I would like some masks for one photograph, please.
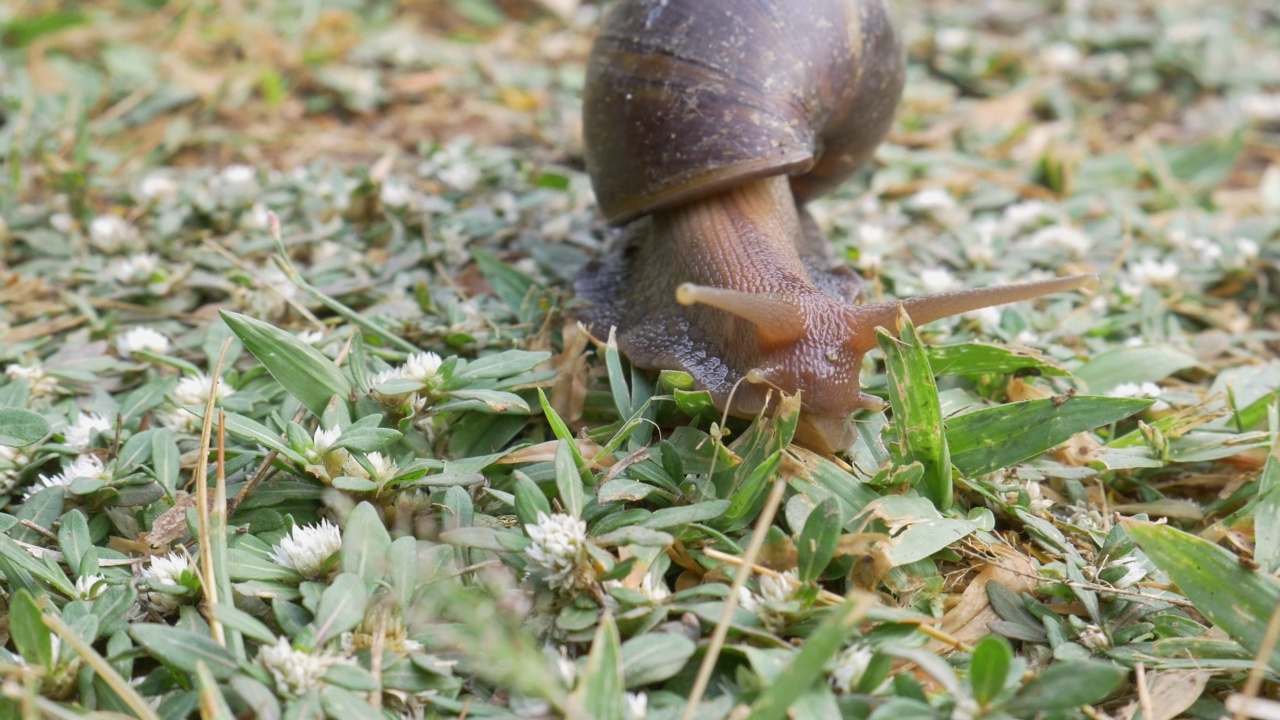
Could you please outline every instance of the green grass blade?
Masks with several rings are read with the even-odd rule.
[[[1031,458],[1060,444],[1078,433],[1088,431],[1128,417],[1148,407],[1153,400],[1086,396],[1061,396],[1008,404],[981,410],[947,420],[947,439],[952,452],[951,460],[964,475],[970,477],[986,474]]]
[[[345,400],[353,391],[350,382],[331,360],[287,331],[281,330],[267,323],[239,314],[223,311],[223,319],[245,346],[286,390],[317,416],[322,415],[331,398],[337,396]]]
[[[940,509],[949,508],[953,500],[951,460],[947,436],[944,432],[940,405],[936,385],[927,354],[909,318],[903,311],[899,321],[901,337],[897,339],[882,330],[878,337],[880,347],[885,354],[889,396],[894,422],[902,448],[901,465],[919,461],[925,470],[919,483],[921,494],[928,498]]]

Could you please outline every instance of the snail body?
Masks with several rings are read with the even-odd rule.
[[[802,412],[797,438],[824,451],[842,450],[853,441],[850,413],[882,403],[861,391],[858,379],[862,356],[876,345],[876,327],[895,328],[899,304],[858,305],[862,280],[837,261],[803,204],[846,179],[869,158],[889,129],[903,86],[904,54],[884,0],[618,0],[607,14],[589,60],[584,102],[586,161],[603,214],[622,230],[611,252],[587,265],[574,283],[577,295],[586,302],[579,316],[597,333],[616,328],[619,348],[638,367],[685,370],[727,412],[748,418],[764,409],[771,389],[801,394]],[[1085,286],[1089,278],[1076,277],[908,299],[902,303],[917,324],[973,309]]]

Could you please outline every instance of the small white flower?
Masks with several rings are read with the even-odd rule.
[[[856,644],[841,652],[834,661],[834,665],[829,672],[829,681],[832,689],[841,694],[850,694],[854,692],[860,683],[873,658],[874,653],[870,648],[862,644]]]
[[[1141,383],[1122,383],[1114,387],[1108,394],[1111,397],[1134,398],[1157,398],[1163,393],[1162,388],[1156,384],[1151,382]],[[1170,407],[1166,402],[1158,400],[1149,408],[1157,412],[1165,410]]]
[[[104,576],[97,574],[90,574],[78,578],[74,587],[74,594],[77,599],[88,600],[95,598],[108,588]]]
[[[151,556],[147,566],[140,572],[140,578],[151,586],[186,587],[182,581],[184,574],[189,573],[198,577],[198,572],[190,557],[185,552],[174,552],[164,556]],[[181,595],[161,592],[147,591],[139,594],[139,601],[145,609],[158,616],[163,616],[173,613],[187,599]]]
[[[1280,93],[1254,93],[1243,96],[1238,102],[1239,109],[1244,116],[1256,122],[1267,123],[1280,122]]]
[[[235,164],[226,167],[219,173],[214,182],[215,186],[226,194],[234,196],[246,196],[258,192],[258,184],[255,170],[250,166],[242,164]]]
[[[1250,266],[1258,260],[1260,253],[1260,247],[1258,242],[1248,238],[1241,237],[1234,240],[1235,252],[1234,262],[1232,263],[1233,269],[1242,269]]]
[[[1092,246],[1092,239],[1082,231],[1066,225],[1054,225],[1037,231],[1026,241],[1033,247],[1059,248],[1067,251],[1074,257],[1079,258],[1084,257]]]
[[[118,336],[116,345],[118,353],[125,358],[129,358],[136,352],[145,351],[158,355],[164,355],[168,353],[170,348],[170,342],[167,337],[149,327],[134,327],[122,335]]]
[[[1080,632],[1079,637],[1081,644],[1091,651],[1099,652],[1108,649],[1111,645],[1111,640],[1102,628],[1093,624],[1089,624]]]
[[[102,460],[92,454],[85,454],[77,457],[67,469],[53,476],[39,475],[36,482],[25,492],[23,500],[27,500],[37,492],[47,488],[60,486],[65,487],[70,485],[76,479],[81,477],[98,480],[107,481],[112,479]]]
[[[1057,42],[1049,45],[1042,50],[1039,58],[1042,64],[1048,72],[1058,74],[1068,74],[1079,68],[1083,55],[1075,45],[1067,42]]]
[[[124,249],[133,243],[136,233],[133,227],[124,219],[115,215],[102,215],[94,218],[89,224],[89,238],[92,245],[100,251],[106,253],[115,253]]]
[[[642,579],[638,589],[652,604],[660,604],[670,597],[670,590],[666,585],[662,578],[655,578],[652,573],[646,573]]]
[[[921,271],[919,281],[926,294],[930,294],[946,292],[959,289],[960,283],[949,270],[942,268],[932,268]]]
[[[544,570],[548,585],[567,594],[572,594],[589,586],[594,580],[595,573],[587,552],[586,522],[569,515],[557,513],[549,516],[539,511],[536,523],[525,528],[533,543],[524,551],[532,564]]]
[[[777,576],[771,575],[761,575],[758,580],[761,596],[766,602],[779,604],[788,602],[795,598],[798,576],[798,572],[795,568],[784,572]]]
[[[254,204],[254,205],[240,217],[240,226],[246,230],[266,230],[270,224],[270,211],[264,203],[260,202]]]
[[[389,180],[381,184],[379,198],[383,205],[390,208],[403,208],[411,204],[414,198],[414,193],[408,184],[402,181],[394,180]]]
[[[308,463],[305,467],[306,471],[322,481],[330,481],[333,477],[343,474],[343,469],[349,460],[349,453],[345,448],[331,449],[333,445],[341,435],[341,428],[336,427],[326,430],[317,427],[313,435],[311,446],[303,449],[303,454]]]
[[[474,165],[464,159],[460,159],[441,168],[436,174],[439,179],[457,191],[465,192],[471,190],[479,181],[482,177],[481,171]]]
[[[73,216],[66,212],[58,212],[51,215],[49,219],[50,226],[54,229],[65,234],[71,233],[75,227],[75,220]]]
[[[144,202],[164,200],[174,197],[178,192],[179,188],[174,179],[162,172],[154,171],[143,177],[138,186],[136,198]]]
[[[1126,295],[1135,296],[1145,287],[1162,288],[1170,288],[1176,284],[1180,269],[1176,262],[1169,260],[1160,261],[1153,258],[1145,258],[1129,266],[1126,279],[1121,282],[1121,289]]]
[[[950,210],[957,207],[957,203],[954,197],[947,191],[941,188],[927,188],[916,193],[906,200],[906,205],[909,209],[920,212],[931,213]]]
[[[271,674],[275,681],[277,691],[287,695],[300,696],[311,690],[321,687],[323,678],[331,666],[345,661],[330,652],[312,653],[294,648],[288,638],[281,637],[272,645],[263,645],[259,650],[257,657],[258,663]]]
[[[312,446],[307,452],[307,459],[314,462],[318,462],[329,452],[330,448],[341,435],[341,428],[337,427],[326,429],[317,427],[313,433]]]
[[[398,467],[396,463],[379,452],[375,451],[366,454],[366,458],[373,467],[374,471],[372,476],[352,457],[348,458],[342,469],[342,474],[352,477],[367,478],[380,483],[392,479],[398,471]]]
[[[145,284],[151,282],[154,276],[161,268],[159,256],[153,253],[135,253],[115,260],[107,267],[107,276],[123,284]]]
[[[213,381],[212,377],[201,374],[182,378],[177,384],[173,392],[173,396],[178,405],[204,405],[210,393],[213,389]],[[217,400],[221,400],[232,394],[234,390],[225,382],[218,382],[216,392]]]
[[[1019,232],[1026,227],[1034,224],[1042,219],[1051,216],[1051,207],[1042,201],[1031,200],[1010,205],[1005,208],[1001,221],[1002,230],[1006,233],[1011,235]]]
[[[985,327],[993,328],[999,326],[1002,316],[1003,311],[997,307],[986,307],[964,313],[963,316],[972,320]]]
[[[75,421],[63,431],[64,444],[78,451],[83,450],[89,446],[94,436],[100,433],[105,433],[113,428],[113,424],[106,416],[96,413],[80,413]]]
[[[1190,251],[1203,262],[1207,264],[1215,263],[1220,260],[1223,254],[1223,250],[1220,244],[1203,237],[1195,237],[1187,241],[1187,246]]]
[[[1041,514],[1053,505],[1052,500],[1044,496],[1042,486],[1038,481],[1032,480],[1028,480],[1024,487],[1029,499],[1029,508],[1033,514]]]
[[[7,376],[14,380],[23,380],[27,382],[30,395],[34,398],[55,395],[59,389],[58,379],[50,375],[46,375],[41,365],[35,364],[30,366],[10,365],[5,370]]]
[[[749,613],[755,615],[759,615],[762,609],[762,598],[750,591],[747,587],[743,586],[738,589],[738,603],[740,607]]]
[[[400,370],[401,377],[419,381],[425,386],[432,386],[438,378],[438,371],[442,363],[440,356],[431,352],[411,354]]]
[[[938,28],[933,38],[938,49],[944,53],[954,53],[967,47],[970,43],[970,34],[965,28],[957,27]]]
[[[270,553],[271,559],[282,566],[292,568],[304,577],[310,579],[315,579],[324,575],[324,562],[341,548],[341,535],[338,527],[326,520],[322,520],[319,524],[307,526],[294,526],[290,534],[282,538],[279,544],[275,545]]]
[[[628,720],[645,720],[647,717],[647,694],[643,692],[631,693],[633,692],[624,692],[624,717]]]
[[[299,340],[306,344],[314,345],[324,339],[324,330],[309,330],[299,332],[297,336]]]
[[[1110,562],[1102,569],[1103,571],[1118,567],[1126,569],[1124,574],[1109,583],[1115,588],[1127,588],[1137,583],[1147,576],[1148,571],[1141,558],[1130,555]]]

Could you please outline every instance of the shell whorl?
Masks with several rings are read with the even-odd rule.
[[[616,3],[607,14],[589,60],[584,100],[586,159],[600,206],[611,223],[620,224],[657,210],[697,200],[756,179],[779,174],[791,175],[793,191],[801,203],[837,185],[863,164],[887,132],[903,88],[904,54],[884,0],[731,0],[639,0]]]

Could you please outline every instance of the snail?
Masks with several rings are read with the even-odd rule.
[[[885,0],[617,0],[607,12],[589,58],[583,102],[586,165],[604,218],[621,229],[611,251],[587,264],[575,280],[580,319],[596,334],[616,328],[618,348],[639,368],[683,370],[728,413],[749,418],[766,409],[771,389],[800,395],[802,406],[796,440],[825,452],[843,451],[855,437],[849,418],[859,408],[882,408],[882,401],[860,390],[861,356],[877,346],[876,328],[896,329],[900,303],[858,305],[862,279],[838,262],[804,204],[845,180],[869,158],[888,131],[903,88],[905,56]],[[907,299],[900,302],[916,324],[980,308],[1090,286],[1093,276],[1078,276]]]

